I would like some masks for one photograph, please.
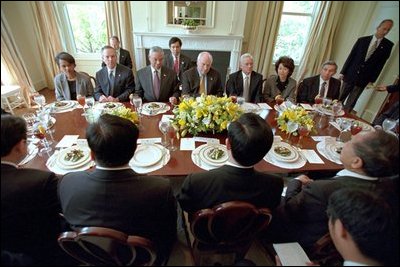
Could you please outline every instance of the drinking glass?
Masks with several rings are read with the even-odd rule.
[[[38,104],[39,108],[39,110],[42,110],[43,106],[46,104],[46,100],[44,95],[38,94],[36,95],[34,95],[34,101]]]
[[[46,137],[46,126],[41,122],[34,124],[34,135],[41,140],[42,144],[43,144],[43,148],[41,148],[39,152],[39,156],[42,156],[44,152],[45,153],[49,154],[50,151],[52,151],[52,148],[50,147]]]
[[[95,100],[93,96],[87,96],[85,99],[85,100],[87,107],[91,109],[91,107],[92,109],[95,103]]]
[[[396,125],[397,121],[393,119],[387,118],[383,121],[382,126],[383,130],[387,132],[392,130]]]
[[[78,94],[77,96],[77,100],[80,105],[81,105],[81,106],[83,110],[86,102],[85,96]]]
[[[160,120],[159,124],[159,128],[163,135],[163,139],[161,143],[163,146],[167,147],[169,144],[167,137],[168,130],[169,126],[169,122],[168,121],[164,121]]]
[[[237,99],[237,104],[241,105],[245,103],[245,98],[240,96],[237,96],[236,101]]]
[[[290,144],[291,143],[290,139],[293,132],[295,132],[298,128],[299,127],[298,123],[292,121],[288,121],[287,123],[287,127],[288,135],[286,142]]]
[[[340,128],[340,133],[336,141],[345,142],[343,133],[347,131],[351,128],[352,122],[350,120],[342,118],[337,118],[336,121]]]
[[[350,128],[350,131],[352,135],[356,135],[357,134],[363,130],[362,126],[357,123],[358,122],[353,122]]]
[[[298,127],[298,131],[299,135],[298,141],[296,146],[300,148],[302,148],[302,146],[301,141],[303,137],[309,135],[310,131],[306,125],[302,125]]]
[[[274,99],[276,100],[276,104],[279,105],[280,105],[284,102],[284,98],[280,95],[279,95]]]
[[[174,144],[174,142],[176,134],[175,128],[170,124],[169,123],[167,134],[168,132],[168,136],[170,139],[170,145],[168,146],[168,150],[172,151],[176,151],[177,149],[177,148]]]
[[[318,94],[315,98],[315,104],[319,106],[323,103],[323,97],[319,95]]]
[[[42,110],[37,117],[42,124],[43,124],[46,129],[46,132],[50,135],[51,139],[51,141],[48,140],[48,144],[50,145],[53,143],[54,139],[53,135],[54,131],[54,130],[51,129],[53,122],[51,121],[52,119],[51,114],[51,110],[50,108],[46,108]]]
[[[134,94],[130,96],[130,101],[131,105],[136,109],[134,110],[138,113],[139,125],[139,129],[142,129],[143,131],[143,126],[141,120],[142,114],[141,116],[142,106],[142,99],[138,94]]]
[[[343,109],[343,106],[341,102],[339,101],[335,102],[334,102],[332,106],[333,116],[333,121],[335,121],[337,116],[338,116]]]
[[[27,124],[27,133],[29,134],[33,134],[33,127],[36,120],[36,115],[33,113],[26,113],[21,117],[23,117]]]

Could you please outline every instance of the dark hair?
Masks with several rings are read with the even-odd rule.
[[[27,139],[27,130],[26,121],[22,118],[17,116],[11,115],[2,115],[1,118],[1,157],[7,156],[11,151],[14,146],[22,140]]]
[[[108,45],[106,45],[101,48],[101,52],[102,54],[104,50],[107,49],[113,49],[115,52],[115,50],[112,46]]]
[[[375,260],[385,265],[393,260],[393,256],[398,253],[397,248],[394,252],[397,243],[395,223],[392,217],[390,206],[382,198],[370,191],[351,188],[345,188],[335,191],[329,198],[327,209],[327,213],[332,224],[339,219],[354,241],[362,254],[367,257]]]
[[[387,22],[391,22],[392,24],[393,25],[394,25],[394,21],[391,19],[384,19],[383,22],[382,20],[378,26],[379,28],[383,23]]]
[[[353,145],[353,149],[356,155],[360,157],[363,161],[363,171],[369,176],[374,177],[378,177],[391,176],[399,173],[399,139],[394,135],[378,129],[374,131],[367,134],[362,142],[355,142]]]
[[[110,39],[115,39],[119,42],[120,42],[118,37],[114,35],[115,36],[112,36],[108,39],[112,40]]]
[[[176,37],[172,37],[169,41],[169,47],[171,47],[171,45],[177,42],[179,42],[179,45],[182,46],[182,42],[180,38]]]
[[[278,73],[278,69],[280,64],[281,64],[285,67],[289,69],[288,76],[288,78],[291,77],[291,76],[293,72],[295,67],[294,60],[291,58],[286,56],[282,56],[276,61],[275,66],[276,73]]]
[[[96,122],[89,125],[86,131],[86,137],[90,148],[93,152],[95,156],[95,160],[102,166],[107,167],[114,167],[123,165],[128,163],[133,156],[136,149],[139,132],[137,127],[131,121],[114,115],[104,114]]]
[[[255,164],[263,158],[271,148],[273,141],[273,135],[270,126],[259,115],[252,113],[246,113],[241,115],[239,119],[233,122],[231,122],[228,128],[228,136],[231,146],[232,156],[238,163],[244,166],[250,166]]]
[[[322,66],[322,68],[327,65],[331,65],[335,66],[335,67],[337,71],[338,67],[335,61],[331,60],[329,60],[324,62],[323,62],[321,66]]]
[[[64,60],[71,64],[72,64],[76,65],[75,60],[73,56],[66,52],[61,52],[56,55],[55,60],[58,66],[60,67],[60,60]]]

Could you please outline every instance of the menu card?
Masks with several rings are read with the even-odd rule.
[[[291,243],[287,243],[273,244],[273,246],[282,264],[282,266],[307,266],[306,262],[311,262],[310,260],[303,249],[300,245],[299,243],[295,242]]]

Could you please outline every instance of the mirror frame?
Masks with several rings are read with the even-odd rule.
[[[216,1],[206,1],[207,3],[206,7],[206,24],[204,25],[200,25],[197,27],[206,28],[214,28],[215,18],[215,9]],[[169,12],[168,3],[171,2],[174,8],[173,2],[175,2],[176,1],[166,1],[166,25],[169,26],[177,26],[179,27],[183,25],[181,24],[170,24],[168,21],[170,20],[167,18],[172,17],[172,19],[174,19],[173,14],[168,14]],[[207,12],[209,9],[210,11],[211,12]],[[209,22],[209,24],[207,24],[208,20]],[[188,19],[191,19],[189,16]],[[210,13],[212,14],[207,14]]]

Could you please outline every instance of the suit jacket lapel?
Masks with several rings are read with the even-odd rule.
[[[154,96],[153,81],[153,75],[152,70],[150,65],[147,66],[146,76],[147,74],[146,80],[147,84],[147,88],[150,88],[151,90],[151,94],[153,97],[153,98],[157,100],[155,94]]]
[[[110,94],[110,89],[108,77],[108,71],[107,67],[104,67],[102,71],[103,73],[102,77],[104,86],[103,91],[103,93],[107,96],[111,95]]]

